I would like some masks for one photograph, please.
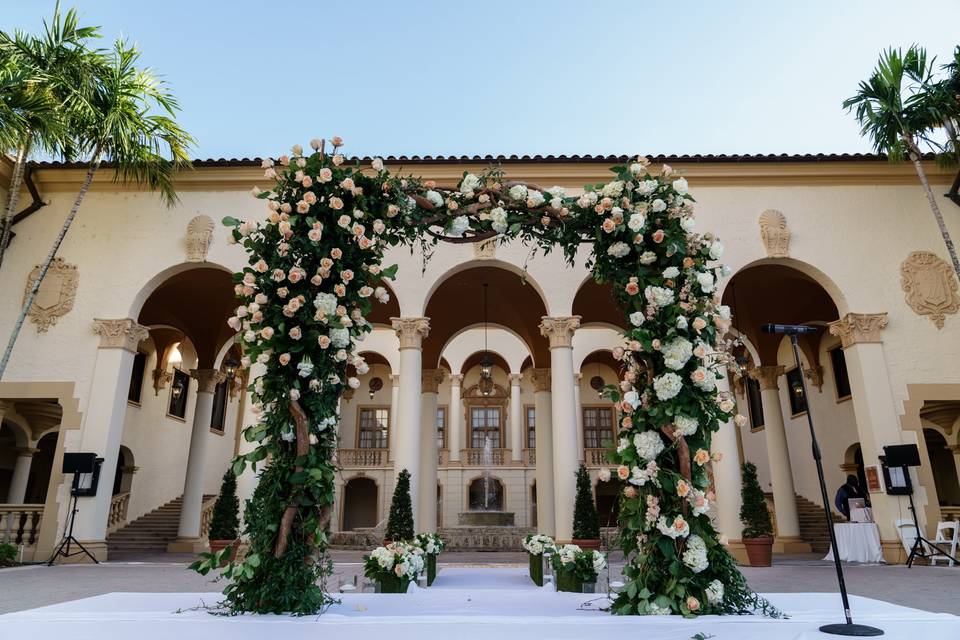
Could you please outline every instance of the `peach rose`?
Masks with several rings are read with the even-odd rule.
[[[339,198],[335,197],[331,197],[329,201],[329,205],[332,209],[337,210],[341,210],[344,205],[343,201]]]
[[[682,498],[685,497],[690,493],[691,487],[687,482],[683,480],[679,480],[676,487],[677,495]]]
[[[279,361],[281,365],[285,366],[290,362],[291,356],[289,353],[284,353],[279,356]]]
[[[706,450],[702,449],[698,449],[694,456],[694,462],[700,466],[702,466],[710,461],[710,454]]]
[[[630,469],[624,465],[620,465],[617,469],[617,477],[623,481],[627,480],[630,476]]]
[[[625,289],[628,294],[632,296],[638,294],[640,289],[639,290],[639,285],[635,282],[631,282],[626,285]]]
[[[331,340],[327,335],[321,335],[318,339],[318,344],[322,349],[326,349],[330,346]]]
[[[624,490],[624,496],[629,499],[634,499],[637,495],[637,490],[632,486],[627,486]]]
[[[663,242],[665,235],[664,231],[661,229],[657,229],[652,235],[652,241],[658,244]]]
[[[697,612],[700,608],[700,603],[698,599],[692,596],[689,596],[686,601],[687,608],[692,612]]]

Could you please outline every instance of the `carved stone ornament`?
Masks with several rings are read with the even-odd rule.
[[[173,372],[165,369],[154,369],[152,373],[154,383],[153,384],[155,391],[155,395],[158,396],[160,391],[165,388],[172,382],[173,376]]]
[[[226,380],[226,374],[221,371],[213,369],[191,369],[190,372],[191,377],[198,381],[198,393],[214,393],[217,385]]]
[[[214,222],[210,217],[205,215],[198,215],[191,220],[187,226],[185,242],[186,246],[186,261],[191,262],[205,262],[213,236]]]
[[[480,242],[473,243],[474,258],[479,259],[491,259],[495,258],[496,252],[496,238],[491,239]]]
[[[136,353],[138,343],[149,336],[149,330],[132,319],[126,318],[124,319],[94,319],[93,326],[94,333],[100,336],[100,343],[99,348],[121,348]]]
[[[580,326],[581,316],[552,317],[544,316],[540,325],[541,335],[548,338],[550,343],[550,348],[561,347],[571,347],[573,334]]]
[[[901,284],[907,303],[916,314],[929,316],[939,330],[943,328],[946,314],[955,314],[960,308],[960,299],[957,282],[951,265],[933,253],[925,251],[911,252],[901,266]]]
[[[768,209],[761,214],[759,218],[760,234],[768,257],[779,258],[789,257],[789,250],[790,232],[787,227],[786,217],[779,211],[772,209]]]
[[[830,335],[840,336],[842,348],[844,348],[863,343],[881,343],[881,330],[887,326],[888,322],[886,313],[867,314],[849,313],[842,318],[829,324]]]
[[[406,317],[402,318],[391,318],[392,326],[398,336],[400,343],[400,350],[412,348],[417,349],[421,348],[423,338],[427,337],[429,333],[429,319],[422,317]]]
[[[822,393],[823,379],[823,367],[817,364],[815,367],[804,369],[803,374],[808,381],[810,385],[816,387]]]
[[[445,371],[442,369],[423,369],[421,372],[421,389],[422,393],[437,393],[439,386],[445,378]]]
[[[65,263],[62,258],[57,257],[52,261],[36,294],[28,312],[29,317],[36,325],[39,333],[45,332],[56,323],[57,319],[64,316],[72,310],[75,301],[79,278],[77,265]],[[41,266],[37,265],[29,274],[25,288],[23,300],[25,301],[40,274]]]
[[[551,391],[551,369],[547,368],[537,368],[532,370],[532,375],[531,379],[534,387],[534,392]]]
[[[761,390],[776,390],[780,387],[778,385],[779,377],[785,373],[785,367],[782,365],[772,365],[768,366],[762,366],[751,369],[748,373],[749,377],[759,382]]]

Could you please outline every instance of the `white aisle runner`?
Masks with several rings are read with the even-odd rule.
[[[323,615],[296,618],[285,616],[215,616],[197,606],[216,604],[220,596],[214,593],[114,593],[0,616],[0,638],[25,638],[31,640],[211,640],[225,638],[232,640],[316,640],[320,638],[355,640],[518,640],[606,638],[689,639],[699,632],[720,640],[774,640],[828,638],[816,630],[820,624],[843,621],[837,594],[765,594],[772,602],[790,615],[789,620],[771,620],[755,616],[709,616],[688,620],[677,616],[617,617],[596,609],[606,602],[597,595],[555,593],[548,588],[536,588],[526,576],[525,568],[442,568],[433,587],[404,594],[349,594]],[[860,597],[851,598],[856,621],[883,628],[886,639],[955,640],[960,637],[960,618],[946,614],[936,614]]]

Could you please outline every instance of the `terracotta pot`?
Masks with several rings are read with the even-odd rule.
[[[743,538],[742,540],[749,560],[750,566],[757,567],[768,567],[772,566],[772,553],[773,537],[763,537],[761,538]]]
[[[572,544],[579,546],[583,550],[593,550],[600,551],[601,540],[599,539],[573,539]]]
[[[211,552],[216,553],[229,547],[231,550],[229,554],[225,556],[220,566],[222,567],[236,559],[238,549],[240,541],[237,539],[233,540],[211,540],[209,541]]]

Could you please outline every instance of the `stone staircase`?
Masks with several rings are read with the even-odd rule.
[[[820,554],[826,554],[829,549],[829,537],[824,512],[821,505],[798,494],[795,496],[798,515],[801,539],[810,545],[813,552]],[[834,522],[846,522],[845,518],[832,508]],[[768,503],[773,504],[772,493],[767,493]]]
[[[182,504],[182,495],[129,523],[107,536],[108,555],[124,554],[165,553],[168,543],[176,539]],[[204,495],[203,503],[216,497],[215,495]]]

